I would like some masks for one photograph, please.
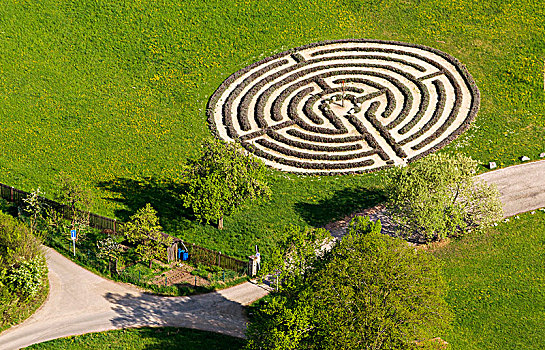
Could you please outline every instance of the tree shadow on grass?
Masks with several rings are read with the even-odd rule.
[[[167,179],[159,179],[151,177],[140,179],[118,178],[113,180],[101,182],[97,186],[118,196],[104,199],[122,204],[128,209],[119,209],[115,211],[115,215],[123,221],[128,221],[133,214],[139,209],[150,203],[157,212],[163,226],[176,222],[176,226],[188,227],[195,218],[191,210],[183,206],[182,196],[187,190],[187,186]]]
[[[355,188],[346,188],[334,193],[332,197],[323,199],[316,203],[300,202],[295,204],[295,209],[308,224],[315,226],[322,226],[330,222],[348,215],[358,210],[375,206],[385,200],[385,193],[379,189]]]

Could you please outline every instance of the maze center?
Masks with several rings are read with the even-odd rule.
[[[479,92],[472,78],[463,65],[447,54],[424,46],[395,42],[360,40],[344,40],[312,44],[280,53],[249,66],[231,75],[216,91],[209,101],[207,112],[211,127],[217,136],[227,141],[239,140],[244,148],[272,167],[285,171],[315,174],[336,174],[371,171],[409,162],[433,152],[447,144],[468,128],[476,115],[479,105]]]

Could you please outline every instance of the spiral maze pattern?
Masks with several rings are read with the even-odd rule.
[[[479,108],[479,91],[465,67],[454,58],[440,51],[424,46],[395,42],[360,40],[343,40],[313,44],[283,52],[253,64],[231,75],[217,90],[208,102],[207,113],[212,130],[221,138],[227,141],[237,140],[249,151],[274,168],[291,172],[321,174],[334,174],[371,171],[415,160],[446,145],[469,127]]]

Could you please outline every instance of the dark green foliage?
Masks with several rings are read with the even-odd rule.
[[[380,234],[380,222],[373,223],[367,218],[356,218],[350,225],[349,234],[336,244],[331,251],[322,257],[315,257],[311,268],[306,269],[295,283],[281,284],[279,292],[273,293],[270,299],[258,308],[248,332],[249,340],[248,349],[406,349],[417,347],[417,341],[427,340],[441,335],[449,325],[450,315],[445,301],[446,285],[441,275],[441,266],[438,260],[424,251],[408,246],[405,241]],[[427,346],[433,347],[437,344],[427,342]]]
[[[446,291],[446,284],[441,275],[441,265],[438,260],[424,251],[408,246],[406,242],[400,239],[393,239],[380,233],[380,222],[372,224],[368,218],[357,217],[351,225],[350,232],[334,249],[330,260],[314,282],[315,294],[318,303],[316,318],[321,320],[317,341],[326,349],[406,349],[415,347],[414,340],[425,340],[440,336],[449,322],[449,315],[444,298]]]
[[[287,226],[279,236],[279,241],[276,248],[266,255],[266,260],[263,267],[260,272],[260,276],[275,275],[275,281],[281,281],[283,290],[286,291],[293,289],[297,290],[299,286],[303,283],[306,277],[315,267],[316,262],[323,256],[327,249],[321,247],[332,245],[334,241],[329,232],[322,228],[303,228],[295,226]]]

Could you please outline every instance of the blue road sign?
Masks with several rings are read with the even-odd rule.
[[[70,231],[71,235],[71,239],[74,240],[77,238],[76,231],[76,229],[73,229]]]

